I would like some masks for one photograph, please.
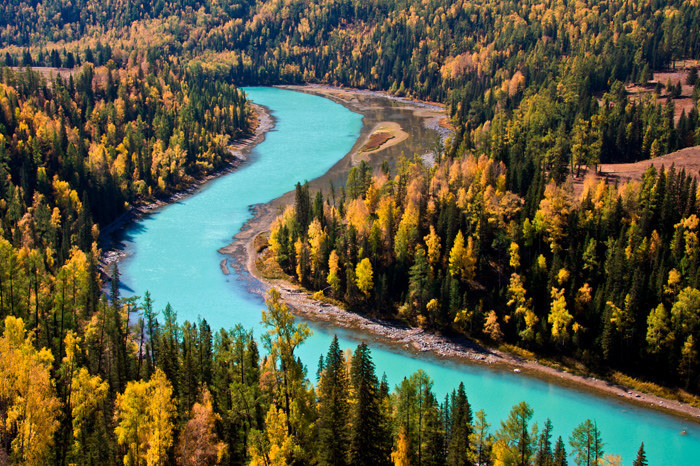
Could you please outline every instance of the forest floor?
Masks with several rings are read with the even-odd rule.
[[[101,229],[99,246],[102,251],[99,268],[104,276],[109,277],[111,263],[122,259],[125,254],[120,244],[116,242],[117,233],[133,222],[141,218],[152,211],[192,195],[203,185],[209,181],[232,171],[236,169],[246,162],[250,151],[264,139],[265,135],[274,125],[274,119],[263,106],[252,104],[253,114],[253,121],[251,129],[251,135],[232,142],[228,148],[231,154],[231,158],[228,164],[220,169],[196,180],[185,189],[163,198],[134,203],[129,209],[112,222]]]
[[[693,422],[700,422],[700,408],[676,400],[645,393],[594,375],[587,375],[584,367],[566,366],[558,362],[539,359],[525,351],[508,347],[506,351],[493,348],[461,336],[447,335],[409,326],[401,322],[385,320],[348,311],[332,301],[314,299],[313,293],[297,285],[278,270],[270,273],[273,260],[267,247],[266,236],[279,211],[280,201],[277,201],[255,207],[255,215],[235,238],[234,242],[218,251],[231,257],[231,265],[251,278],[251,289],[262,294],[271,288],[276,287],[295,315],[332,328],[341,328],[359,332],[373,341],[416,354],[427,354],[438,359],[470,364],[487,364],[582,391],[591,392],[616,400],[620,400],[678,416]],[[353,92],[362,93],[369,92],[313,86],[311,92],[331,96],[354,111],[360,111],[354,103]],[[443,116],[432,114],[425,117],[434,118],[436,126]],[[363,128],[363,134],[367,137],[373,133],[374,128]]]

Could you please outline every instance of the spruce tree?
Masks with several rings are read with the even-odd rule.
[[[554,459],[553,466],[567,466],[568,464],[567,460],[567,456],[564,443],[560,435],[555,445],[554,454]]]
[[[319,420],[320,460],[322,464],[337,465],[343,465],[347,463],[349,406],[348,397],[348,377],[345,366],[345,361],[336,336],[334,337],[325,360],[325,366],[319,384]]]
[[[642,442],[638,451],[637,456],[633,464],[633,466],[647,466],[648,464],[644,448],[644,443]]]
[[[554,459],[552,451],[551,439],[552,425],[551,420],[548,418],[545,422],[543,429],[538,439],[537,452],[535,458],[535,465],[540,466],[548,466],[553,464]]]
[[[464,388],[464,384],[460,382],[458,389],[453,399],[450,426],[450,439],[448,449],[447,464],[452,465],[464,465],[468,464],[468,455],[470,448],[469,439],[472,429],[472,412]]]
[[[389,464],[392,440],[387,421],[383,415],[378,382],[368,346],[364,343],[360,343],[354,353],[351,366],[351,384],[354,394],[354,403],[352,408],[351,417],[349,458],[350,464],[362,465]]]

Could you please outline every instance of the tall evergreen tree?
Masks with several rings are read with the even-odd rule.
[[[545,422],[542,432],[541,432],[538,440],[537,451],[535,458],[535,465],[540,466],[549,466],[553,464],[554,459],[551,442],[552,428],[551,420],[548,418]]]
[[[319,423],[320,459],[322,464],[337,465],[343,465],[347,463],[348,455],[348,423],[349,419],[348,378],[345,361],[336,336],[334,336],[327,355],[324,360],[324,369],[319,384]]]
[[[638,451],[637,456],[633,464],[633,466],[648,466],[646,455],[644,448],[644,443],[642,442]]]
[[[564,443],[560,435],[555,445],[554,452],[554,459],[553,466],[568,466],[567,456]]]
[[[468,455],[470,448],[470,435],[472,431],[472,411],[465,392],[464,384],[461,381],[457,391],[454,396],[451,408],[450,431],[450,439],[448,447],[447,464],[456,466],[468,464]]]
[[[384,416],[381,406],[378,382],[368,346],[363,342],[356,349],[352,359],[350,376],[354,399],[351,415],[349,463],[355,465],[389,465],[392,440],[387,421]]]

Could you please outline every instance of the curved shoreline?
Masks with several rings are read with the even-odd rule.
[[[505,352],[483,346],[464,337],[451,337],[394,322],[369,317],[347,311],[337,306],[312,299],[310,292],[285,280],[268,280],[261,275],[256,265],[259,254],[254,243],[258,235],[268,232],[271,224],[277,215],[277,208],[283,201],[284,196],[262,205],[255,206],[255,214],[234,238],[232,243],[220,249],[220,253],[230,256],[235,267],[246,272],[259,286],[252,287],[255,292],[264,293],[273,286],[278,288],[295,315],[326,325],[362,332],[375,341],[391,347],[414,353],[430,353],[433,358],[469,364],[486,364],[492,367],[500,367],[580,391],[588,392],[640,406],[694,422],[700,424],[700,409],[685,403],[634,390],[619,384],[593,377],[576,374],[555,368]],[[304,91],[329,97],[333,94],[334,100],[352,110],[357,111],[348,100],[336,96],[340,90],[346,95],[354,91],[347,89],[338,89],[319,86],[282,86],[289,89]],[[364,127],[359,140],[363,139],[363,134],[371,134],[371,128]],[[355,91],[366,94],[373,91]],[[353,150],[344,157],[353,156]]]
[[[233,257],[232,262],[244,262],[248,274],[261,285],[253,291],[263,294],[272,287],[276,287],[295,315],[331,327],[362,332],[375,342],[414,354],[429,353],[432,358],[466,364],[484,364],[488,366],[501,368],[580,391],[587,392],[661,412],[696,423],[700,423],[700,409],[687,404],[638,391],[618,384],[594,377],[575,374],[533,361],[496,349],[486,347],[465,337],[449,336],[396,322],[371,317],[351,312],[329,303],[313,299],[311,292],[284,279],[265,279],[255,265],[259,255],[254,243],[256,237],[269,231],[269,227],[276,214],[271,210],[262,210],[250,223],[244,237],[219,251]]]
[[[117,246],[115,234],[122,230],[131,223],[137,221],[153,211],[193,195],[204,185],[208,182],[236,170],[248,161],[250,153],[254,147],[264,140],[265,134],[273,128],[275,124],[274,118],[265,107],[251,102],[254,120],[252,135],[236,140],[228,147],[231,157],[225,166],[211,173],[193,181],[189,186],[164,198],[156,199],[149,202],[138,201],[125,212],[104,227],[100,229],[99,242],[99,247],[102,252],[100,256],[99,267],[103,275],[109,276],[109,265],[113,262],[118,262],[124,257],[124,253]]]

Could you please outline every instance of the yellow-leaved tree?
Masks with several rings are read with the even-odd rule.
[[[331,287],[334,294],[337,294],[340,288],[339,265],[339,257],[334,249],[330,254],[328,262],[328,266],[329,272],[327,278],[327,282]]]
[[[124,465],[137,465],[145,463],[150,466],[165,464],[167,460],[167,454],[173,443],[173,421],[176,414],[176,401],[172,398],[173,391],[172,386],[161,369],[156,369],[150,381],[135,381],[128,384],[123,394],[117,394],[115,418],[118,424],[115,430],[119,444],[127,447],[127,453],[124,457]]]
[[[568,311],[564,294],[564,289],[558,289],[553,287],[551,291],[551,302],[550,313],[548,317],[548,322],[552,324],[551,331],[551,335],[556,342],[563,345],[569,339],[568,327],[573,319],[573,317]]]
[[[202,392],[201,402],[195,403],[192,409],[190,418],[181,433],[177,449],[178,463],[183,464],[191,464],[195,465],[206,464],[219,464],[227,450],[226,444],[219,440],[215,430],[215,423],[221,419],[219,415],[213,411],[211,394],[205,386]]]
[[[5,320],[5,331],[0,340],[0,413],[5,413],[0,420],[0,434],[12,433],[11,449],[14,462],[26,464],[41,464],[45,462],[53,446],[53,434],[59,426],[57,418],[61,404],[55,393],[55,389],[50,373],[53,357],[48,349],[37,350],[33,344],[34,332],[27,333],[22,319],[9,316]]]
[[[63,359],[61,367],[61,374],[66,386],[66,397],[71,411],[73,438],[73,455],[77,458],[85,457],[90,441],[95,441],[95,435],[100,435],[96,425],[102,420],[102,408],[108,392],[108,384],[97,375],[92,376],[85,367],[78,367],[77,363],[80,339],[73,331],[68,331],[64,340],[66,354]]]
[[[356,282],[359,290],[367,297],[368,297],[374,285],[373,280],[373,271],[371,263],[368,258],[364,258],[358,264],[356,268]]]
[[[451,275],[465,281],[470,281],[474,280],[477,259],[472,237],[469,237],[466,244],[462,232],[458,231],[452,248],[449,255],[449,270]]]
[[[392,461],[395,466],[410,466],[411,463],[410,458],[410,441],[404,429],[402,429],[399,434],[397,442],[396,450],[391,453],[391,457]]]
[[[277,408],[273,403],[266,416],[265,423],[265,433],[255,432],[252,436],[249,448],[249,454],[251,458],[250,466],[285,466],[292,463],[299,447],[294,444],[293,438],[288,432],[287,426],[288,422],[287,417],[282,409]]]

